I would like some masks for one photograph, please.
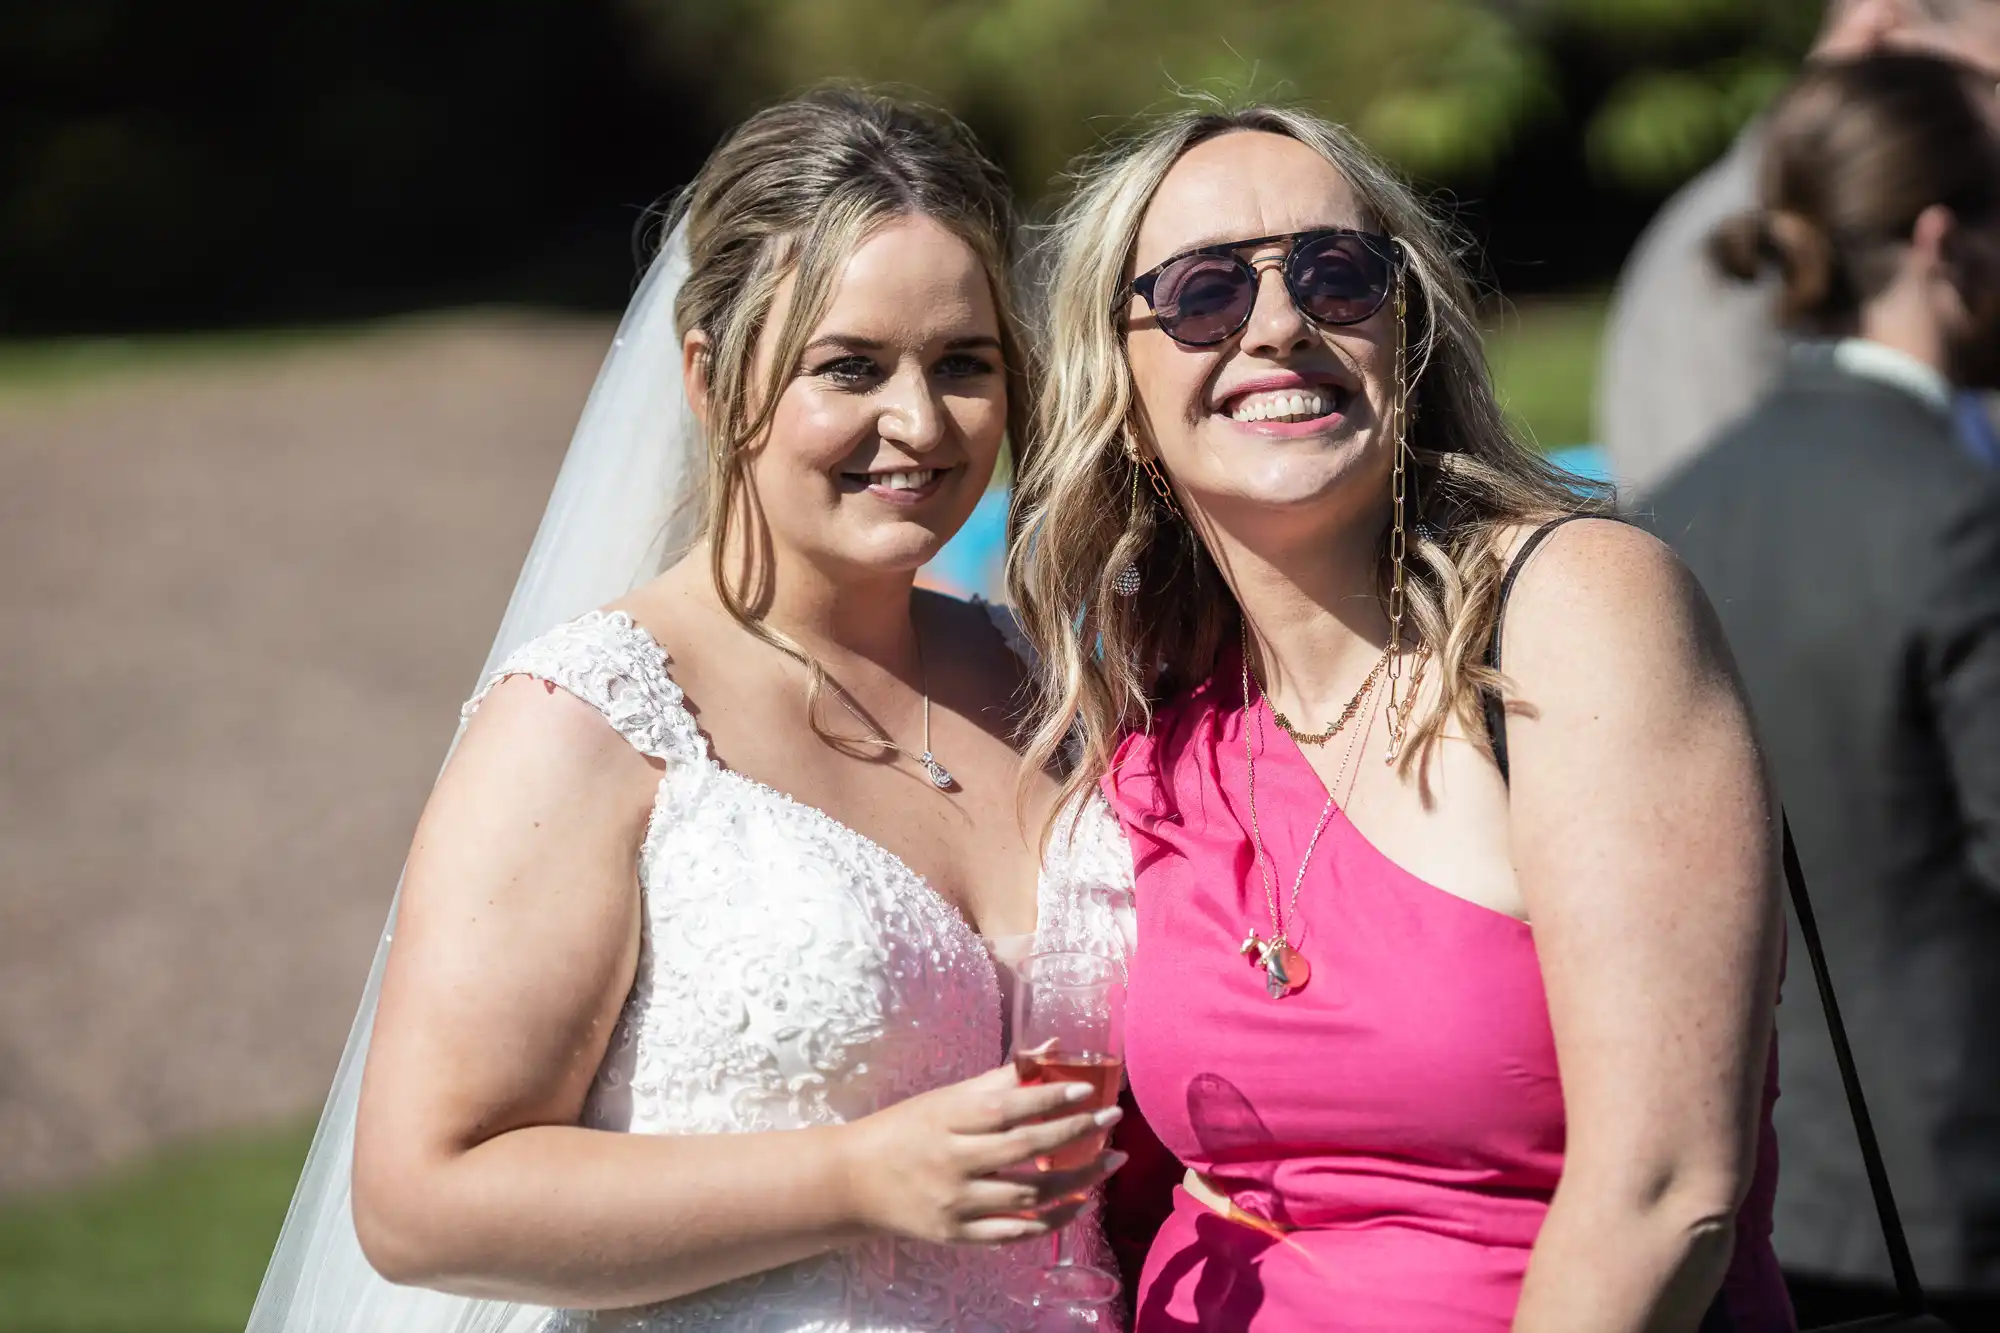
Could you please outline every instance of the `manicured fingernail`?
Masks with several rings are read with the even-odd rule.
[[[1065,1084],[1065,1100],[1069,1102],[1081,1101],[1092,1095],[1095,1090],[1093,1086],[1088,1083],[1077,1082]]]
[[[1116,1124],[1122,1117],[1122,1109],[1116,1106],[1112,1106],[1096,1112],[1093,1117],[1094,1122],[1100,1127],[1108,1127]]]
[[[1129,1161],[1129,1154],[1121,1151],[1113,1151],[1106,1156],[1105,1167],[1107,1174],[1114,1173]]]

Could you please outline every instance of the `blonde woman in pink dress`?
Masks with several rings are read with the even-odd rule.
[[[1786,1330],[1792,1317],[1770,1248],[1772,1027],[1782,944],[1775,815],[1749,718],[1710,607],[1665,546],[1595,511],[1510,432],[1496,403],[1454,245],[1409,191],[1341,129],[1291,110],[1177,115],[1092,167],[1052,231],[1046,377],[1019,499],[1011,575],[1018,607],[1042,654],[1042,753],[1083,736],[1078,784],[1101,781],[1134,844],[1139,928],[1127,1009],[1130,1083],[1147,1121],[1188,1170],[1136,1291],[1138,1333],[1202,1329],[1443,1333]]]

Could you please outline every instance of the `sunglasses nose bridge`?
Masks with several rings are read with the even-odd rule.
[[[1290,252],[1267,255],[1245,263],[1252,279],[1250,308],[1245,313],[1242,333],[1246,345],[1290,346],[1310,336],[1309,323],[1297,299],[1290,271]]]
[[[1287,286],[1291,280],[1291,271],[1296,248],[1293,243],[1267,243],[1252,254],[1238,256],[1239,260],[1250,273],[1253,287],[1260,298],[1265,287],[1267,274],[1277,273]]]

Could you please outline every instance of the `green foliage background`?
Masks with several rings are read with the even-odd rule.
[[[645,207],[683,182],[726,126],[754,107],[828,76],[902,85],[958,110],[988,141],[1031,203],[1054,185],[1064,164],[1179,88],[1233,89],[1306,101],[1348,122],[1419,180],[1457,201],[1512,291],[1602,285],[1655,202],[1711,158],[1786,78],[1817,25],[1822,0],[971,0],[325,0],[311,7],[219,0],[169,8],[133,0],[19,0],[0,14],[0,335],[335,317],[463,300],[520,299],[615,307],[633,272],[628,234]]]
[[[1034,191],[1106,124],[1114,124],[1174,86],[1246,87],[1313,99],[1418,176],[1455,181],[1490,173],[1525,131],[1572,112],[1594,165],[1608,178],[1644,188],[1671,185],[1700,167],[1780,87],[1819,23],[1820,0],[1252,0],[943,0],[746,0],[692,7],[678,0],[627,0],[670,64],[678,52],[731,68],[729,111],[739,114],[771,92],[832,74],[915,85],[1005,131],[1024,189]],[[1601,75],[1584,105],[1571,105],[1567,64],[1593,68]]]

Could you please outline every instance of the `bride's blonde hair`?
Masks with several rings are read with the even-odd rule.
[[[1152,448],[1140,431],[1129,364],[1114,306],[1131,270],[1140,223],[1161,181],[1190,147],[1223,134],[1252,130],[1289,137],[1315,150],[1343,174],[1372,225],[1400,241],[1407,257],[1409,506],[1406,613],[1419,641],[1430,648],[1440,687],[1412,716],[1402,763],[1418,762],[1456,713],[1468,735],[1484,735],[1479,690],[1499,683],[1481,659],[1495,624],[1505,545],[1512,526],[1571,510],[1604,508],[1605,497],[1573,490],[1565,475],[1518,439],[1499,409],[1484,354],[1460,239],[1392,171],[1346,129],[1300,109],[1264,104],[1235,108],[1207,103],[1163,117],[1134,138],[1086,161],[1073,174],[1075,187],[1046,232],[1039,257],[1045,291],[1031,448],[1018,476],[1007,561],[1008,588],[1024,629],[1039,649],[1038,693],[1027,757],[1035,768],[1052,764],[1080,740],[1066,796],[1101,777],[1123,730],[1148,725],[1153,706],[1207,676],[1240,614],[1232,594],[1194,532],[1167,508],[1139,469]],[[1139,571],[1141,593],[1117,596],[1112,580],[1129,566]],[[1393,566],[1385,533],[1379,582],[1385,601]]]

